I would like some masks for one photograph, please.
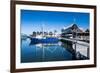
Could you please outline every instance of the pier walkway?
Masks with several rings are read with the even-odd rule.
[[[82,41],[78,40],[80,39],[68,38],[64,38],[63,39],[62,37],[58,39],[62,39],[67,41],[71,41],[71,42],[79,44],[85,46],[89,47],[89,43]]]
[[[86,56],[85,57],[89,58],[89,43],[82,41],[78,40],[80,39],[69,38],[65,38],[61,37],[62,38],[58,38],[69,42],[72,42],[72,46],[73,48],[72,49],[77,53],[75,54],[80,53],[82,55]]]

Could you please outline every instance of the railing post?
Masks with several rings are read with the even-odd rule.
[[[77,41],[73,42],[75,43],[75,48],[74,46],[75,50],[75,58],[76,56],[76,51],[77,53],[76,49],[77,51],[76,46]]]
[[[89,46],[87,49],[87,58],[89,58]]]

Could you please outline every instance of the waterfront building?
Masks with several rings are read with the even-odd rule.
[[[61,37],[68,38],[72,38],[76,39],[81,40],[89,41],[89,29],[88,29],[85,31],[81,30],[77,25],[78,24],[73,24],[73,25],[67,28],[62,29],[62,32]]]

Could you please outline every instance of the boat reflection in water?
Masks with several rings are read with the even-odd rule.
[[[23,40],[22,39],[21,48],[21,61],[22,63],[35,62],[41,62],[56,61],[62,61],[75,60],[76,58],[75,57],[75,53],[72,49],[71,51],[72,47],[71,46],[73,45],[64,42],[60,40],[52,38],[46,38],[50,40],[49,41],[47,40],[38,40],[39,41],[37,42],[36,43],[37,40],[37,39],[35,39],[36,41],[33,41],[33,39],[29,40],[31,39]]]
[[[21,61],[22,63],[31,62],[38,62],[53,61],[59,61],[70,60],[74,59],[72,57],[72,55],[69,51],[65,50],[67,49],[61,46],[61,42],[51,43],[43,43],[35,42],[35,44],[32,40],[31,42],[30,39],[26,39],[28,40],[22,40],[21,53]]]

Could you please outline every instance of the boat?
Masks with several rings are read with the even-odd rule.
[[[31,38],[31,43],[48,43],[46,44],[51,43],[58,43],[59,41],[59,39],[54,37],[47,37],[45,38],[40,38],[42,39],[36,38]]]
[[[44,34],[42,33],[41,37],[40,35],[35,37],[31,37],[30,40],[31,38],[31,43],[35,44],[34,43],[36,44],[39,43],[48,43],[46,44],[51,43],[58,43],[59,41],[60,40],[56,37],[44,37]],[[43,32],[44,32],[43,29],[43,24],[41,29],[42,31]]]

